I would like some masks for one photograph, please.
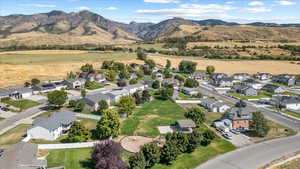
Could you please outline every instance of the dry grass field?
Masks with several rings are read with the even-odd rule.
[[[121,53],[89,53],[85,51],[56,51],[54,50],[50,51],[44,50],[42,51],[25,51],[3,52],[0,53],[0,88],[19,86],[23,85],[25,81],[29,81],[33,78],[38,78],[43,81],[64,79],[67,72],[74,71],[74,72],[78,71],[81,66],[86,63],[91,63],[97,68],[99,68],[103,60],[116,60],[125,63],[137,62],[138,63],[143,63],[142,61],[136,60],[135,54]],[[182,57],[159,55],[149,55],[149,58],[154,59],[158,64],[165,65],[167,59],[170,59],[173,67],[177,66],[181,60],[190,60],[198,63],[198,69],[204,70],[209,65],[215,66],[217,72],[232,73],[244,72],[248,73],[267,72],[275,74],[285,73],[298,74],[300,73],[300,65],[292,64],[287,61],[249,61],[243,60],[239,61],[235,60],[230,61],[226,60],[210,60],[192,57]]]

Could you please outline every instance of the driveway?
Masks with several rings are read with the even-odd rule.
[[[247,146],[251,144],[253,144],[253,142],[249,140],[251,139],[247,136],[243,134],[236,135],[236,134],[231,133],[232,137],[231,141],[230,139],[229,141],[233,144],[238,147],[242,147]]]

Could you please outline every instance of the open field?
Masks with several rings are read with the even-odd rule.
[[[130,135],[152,136],[154,137],[160,135],[160,134],[157,127],[160,126],[166,126],[174,124],[177,120],[185,119],[184,115],[184,111],[180,106],[173,102],[169,100],[165,101],[158,100],[154,100],[150,102],[145,104],[139,109],[130,116],[129,118],[122,122],[121,129],[121,134],[124,135]]]
[[[55,150],[51,150],[50,149],[49,154],[47,157],[48,166],[46,166],[50,168],[53,167],[65,166],[65,169],[91,169],[94,167],[93,166],[90,159],[90,154],[92,150],[91,148],[83,148],[79,149],[67,149]]]
[[[32,125],[29,125],[21,124],[10,130],[1,135],[0,136],[0,149],[4,149],[9,147],[10,146],[19,142],[23,139],[21,138],[26,135],[26,130]]]
[[[18,108],[20,108],[20,110],[24,110],[40,105],[40,103],[30,100],[25,99],[19,100],[5,99],[0,100],[2,101],[2,102],[15,107]]]
[[[159,64],[164,65],[166,64],[166,60],[168,59],[172,62],[172,66],[174,67],[178,65],[182,60],[188,60],[193,61],[198,63],[197,68],[201,70],[205,70],[208,65],[212,65],[216,68],[216,72],[229,73],[227,74],[239,73],[243,72],[244,73],[248,73],[253,74],[259,72],[265,72],[274,74],[278,74],[285,73],[294,74],[298,72],[300,72],[300,65],[294,64],[292,64],[288,61],[273,61],[243,60],[212,60],[200,58],[190,57],[185,57],[171,56],[161,55],[151,54],[153,55],[149,55],[149,58],[153,59]]]
[[[116,60],[125,63],[135,62],[140,63],[144,62],[137,60],[135,54],[131,53],[122,53],[118,52],[110,53],[88,53],[85,51],[71,51],[65,50],[61,51],[57,50],[52,51],[46,50],[39,50],[37,51],[20,51],[0,52],[0,88],[11,87],[23,85],[24,81],[29,81],[33,78],[37,78],[43,81],[56,80],[60,80],[65,78],[67,72],[74,71],[78,71],[81,66],[86,63],[92,63],[97,68],[99,68],[102,61],[107,60]],[[215,66],[217,72],[232,73],[241,73],[239,72],[249,73],[266,72],[275,74],[286,73],[294,74],[300,71],[300,65],[292,64],[288,61],[259,61],[237,60],[211,60],[199,58],[160,55],[150,54],[149,58],[154,59],[158,64],[165,65],[167,59],[171,60],[173,67],[177,66],[181,60],[190,60],[198,63],[198,69],[204,70],[209,65]]]

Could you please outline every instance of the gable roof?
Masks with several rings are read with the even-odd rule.
[[[0,90],[0,96],[7,96],[11,94],[20,93],[18,94],[32,93],[33,91],[32,89],[28,88],[15,88],[11,89],[5,90]]]
[[[102,93],[96,93],[98,94],[89,95],[84,98],[84,101],[85,99],[86,103],[91,104],[95,104],[102,100],[109,100],[110,98],[109,96]]]
[[[261,89],[264,90],[272,90],[273,91],[281,87],[276,85],[271,84],[267,84]]]
[[[176,121],[180,128],[195,128],[196,126],[195,122],[192,120],[188,120],[190,119],[186,120],[178,120]]]
[[[37,127],[37,126],[50,130],[54,130],[58,128],[62,125],[68,125],[74,121],[76,120],[75,113],[67,110],[63,110],[61,111],[56,113],[47,118],[43,117],[38,118],[33,121],[33,127]]]

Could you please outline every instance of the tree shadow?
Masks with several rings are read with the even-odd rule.
[[[93,161],[90,159],[82,161],[79,162],[81,166],[85,169],[94,169],[94,165],[95,165]]]

